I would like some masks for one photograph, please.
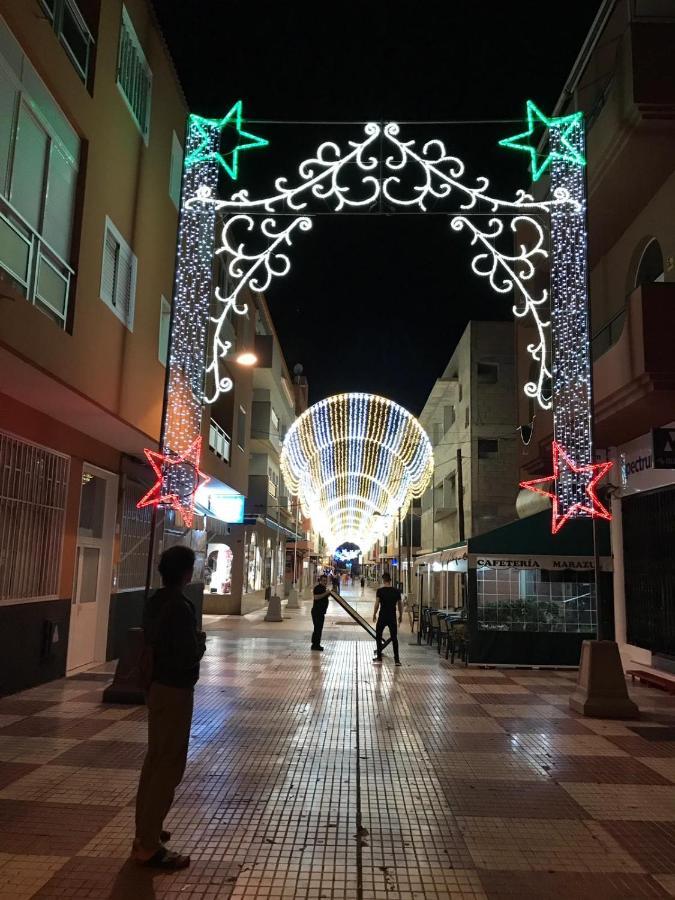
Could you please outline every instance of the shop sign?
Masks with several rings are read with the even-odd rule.
[[[530,569],[590,571],[594,571],[594,558],[590,556],[575,557],[569,556],[560,557],[550,556],[529,556],[507,555],[494,556],[471,554],[469,560],[471,568],[517,569],[522,570]],[[610,558],[603,557],[600,561],[602,571],[611,571],[612,565]]]
[[[675,429],[667,428],[656,428],[652,430],[653,442],[653,464],[655,469],[675,469]]]

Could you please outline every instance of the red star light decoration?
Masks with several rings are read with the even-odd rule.
[[[181,513],[186,526],[190,528],[193,522],[195,493],[200,486],[206,484],[210,479],[199,468],[202,437],[198,436],[184,453],[165,453],[149,449],[143,450],[158,480],[147,493],[137,502],[137,509],[153,505],[168,506]]]
[[[552,445],[553,461],[553,475],[521,482],[519,486],[552,499],[552,533],[556,534],[571,518],[582,516],[611,520],[611,514],[597,496],[596,488],[614,464],[610,461],[577,466],[561,445],[554,441]],[[556,487],[562,477],[569,483],[586,481],[584,492],[587,498],[582,502],[573,503],[563,514],[560,510],[560,503]],[[551,489],[547,490],[539,486],[552,483]],[[561,465],[565,467],[565,471],[561,471]]]

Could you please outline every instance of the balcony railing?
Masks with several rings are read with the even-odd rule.
[[[22,289],[27,299],[57,322],[62,328],[66,328],[71,282],[75,272],[23,218],[4,197],[0,197],[0,265]]]
[[[211,419],[209,426],[209,447],[215,455],[219,456],[226,462],[230,461],[231,439],[224,430],[215,420]]]
[[[600,329],[592,339],[592,358],[594,362],[610,349],[618,340],[623,330],[626,317],[626,309],[622,308],[602,329]]]

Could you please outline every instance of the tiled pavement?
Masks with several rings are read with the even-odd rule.
[[[149,873],[128,862],[137,776],[144,749],[144,709],[100,706],[101,681],[79,678],[60,681],[0,701],[0,900],[107,898],[145,900],[152,898],[407,898],[653,898],[675,896],[675,743],[663,726],[675,726],[675,700],[643,687],[632,692],[645,714],[639,723],[584,720],[570,713],[567,703],[575,675],[566,672],[468,669],[449,666],[432,650],[407,646],[408,632],[403,630],[402,669],[372,667],[370,642],[335,614],[326,633],[324,655],[307,652],[307,607],[274,626],[258,618],[213,620],[197,698],[189,766],[170,818],[174,846],[192,854],[192,868],[174,875]]]

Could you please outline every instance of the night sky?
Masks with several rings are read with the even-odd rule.
[[[221,117],[240,98],[250,122],[245,128],[270,139],[270,147],[241,154],[238,187],[247,187],[252,196],[264,196],[276,175],[295,176],[298,162],[311,155],[322,140],[361,139],[363,126],[265,124],[274,121],[328,122],[491,120],[482,125],[418,125],[406,128],[406,137],[424,140],[439,137],[466,162],[468,174],[488,176],[497,194],[507,196],[528,184],[527,156],[496,148],[498,139],[524,130],[524,123],[493,120],[524,119],[525,99],[532,98],[546,114],[551,113],[599,5],[599,0],[503,3],[460,0],[393,4],[384,0],[331,4],[277,3],[263,0],[153,0],[192,112]],[[447,215],[317,215],[312,231],[299,237],[291,253],[292,271],[269,287],[266,296],[289,367],[302,362],[309,381],[312,403],[337,391],[358,390],[382,394],[419,413],[436,378],[440,376],[468,320],[510,318],[509,297],[498,297],[471,272],[467,237],[450,232]]]

